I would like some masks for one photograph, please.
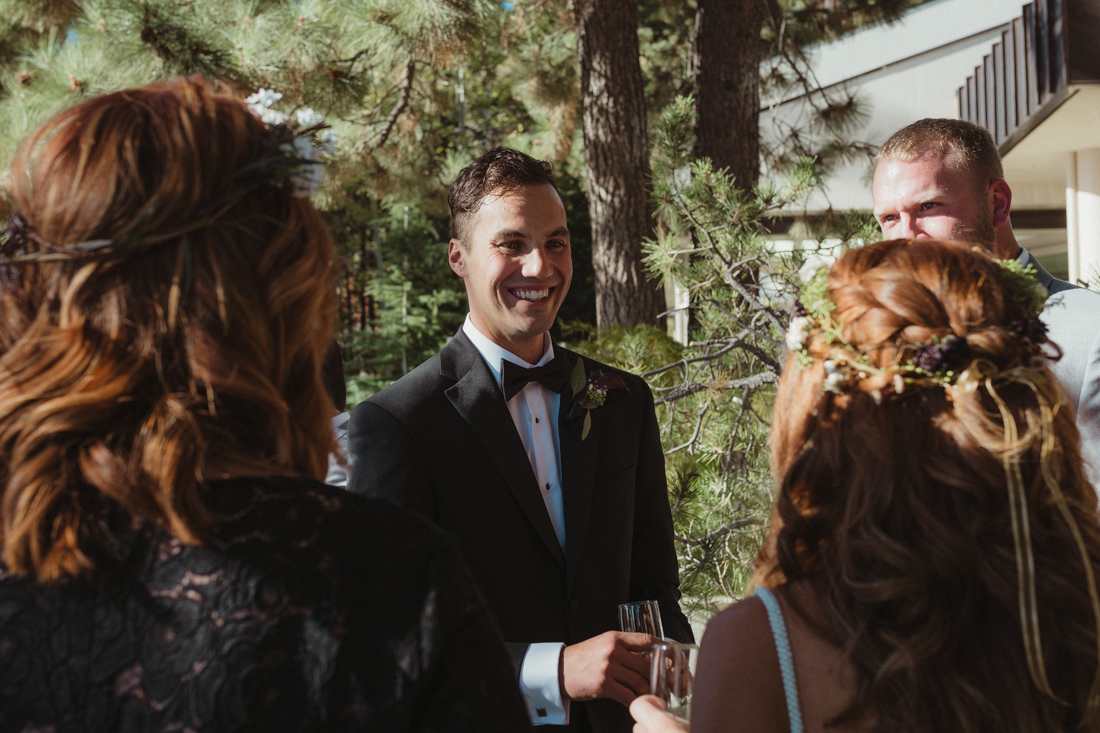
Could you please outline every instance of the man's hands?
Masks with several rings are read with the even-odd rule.
[[[646,695],[649,691],[650,661],[640,653],[649,651],[652,644],[661,640],[649,634],[609,631],[600,635],[564,648],[562,655],[563,665],[564,691],[570,699],[583,701],[600,698],[611,698],[627,707],[639,695]]]
[[[651,695],[646,695],[636,699],[630,706],[630,712],[636,722],[633,728],[633,733],[688,733],[689,727],[668,715],[662,714],[665,707],[663,700]]]

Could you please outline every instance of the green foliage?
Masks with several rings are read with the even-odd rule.
[[[588,323],[573,323],[563,327],[563,344],[593,359],[632,373],[643,374],[656,367],[678,360],[681,356],[683,347],[669,336],[665,330],[646,325],[628,327],[616,324],[598,331],[595,326]]]
[[[800,296],[800,300],[803,306],[809,314],[816,318],[827,318],[836,307],[828,297],[828,267],[822,267],[815,272],[812,278],[803,285]]]
[[[446,71],[500,22],[501,10],[488,0],[122,0],[87,0],[67,13],[26,11],[1,13],[7,36],[16,38],[17,53],[0,75],[0,115],[9,133],[0,156],[10,158],[12,143],[53,113],[85,97],[183,74],[201,73],[245,94],[263,86],[284,93],[284,112],[310,106],[325,115],[344,141],[340,152],[342,180],[383,195],[395,189],[388,181],[379,191],[372,186],[379,178],[359,174],[385,172],[406,183],[415,177],[409,156],[423,160],[422,137],[409,125],[394,148],[380,151],[406,111],[415,123],[420,112],[432,119],[440,104],[454,106],[450,95],[437,96],[441,80],[432,75],[418,84],[418,73]],[[339,186],[331,185],[327,194],[338,199]]]
[[[446,260],[447,220],[408,205],[382,205],[369,198],[354,203],[350,198],[343,208],[327,213],[328,223],[341,245],[343,272],[339,290],[343,328],[340,340],[350,358],[347,363],[349,403],[355,405],[432,356],[458,330],[465,313],[465,294],[462,281],[452,274]]]
[[[530,124],[517,125],[512,140],[536,157],[551,161],[560,170],[575,178],[584,172],[583,144],[580,126],[580,102],[579,73],[576,61],[576,38],[573,27],[571,3],[564,0],[519,0],[503,27],[501,46],[505,57],[496,69],[497,77],[509,84],[511,94],[521,101],[531,118]]]
[[[691,64],[692,34],[695,11],[695,2],[670,2],[666,0],[641,0],[638,4],[640,62],[646,87],[645,94],[650,126],[656,121],[662,111],[678,96],[691,93],[694,81]]]
[[[665,331],[647,326],[628,328],[616,326],[597,332],[591,327],[566,329],[567,335],[582,339],[572,345],[579,353],[644,376],[654,389],[667,464],[666,471],[675,526],[684,606],[697,617],[707,618],[742,593],[763,534],[764,518],[770,505],[767,466],[767,438],[768,402],[745,406],[743,389],[725,390],[719,381],[694,394],[684,396],[677,393],[683,384],[680,370],[698,364],[699,347],[694,344],[686,347],[671,339]],[[719,376],[723,370],[719,369],[697,377]],[[702,421],[694,419],[701,407],[705,413]]]
[[[765,39],[777,45],[784,44],[795,47],[804,48],[819,43],[834,40],[845,34],[868,26],[895,21],[906,11],[925,3],[930,0],[781,0],[769,7],[786,22],[774,22],[765,32]]]
[[[1044,309],[1048,295],[1044,287],[1039,284],[1037,272],[1034,266],[1021,264],[1016,259],[999,259],[995,261],[1001,266],[1001,274],[1008,285],[1008,290],[1021,308],[1031,315],[1035,317]]]
[[[816,46],[861,28],[896,21],[906,11],[928,0],[779,0],[768,4],[769,16],[762,33],[763,54],[761,95],[765,106],[772,106],[771,120],[761,136],[761,156],[765,169],[785,175],[798,168],[802,159],[813,159],[816,177],[822,178],[841,164],[856,164],[870,161],[876,151],[876,147],[852,137],[853,131],[865,123],[869,114],[868,105],[845,86],[823,88],[814,74],[812,57]],[[798,100],[780,112],[774,108],[787,100]]]
[[[551,139],[548,130],[563,121],[532,103],[530,113],[520,83],[507,72],[513,56],[499,40],[510,18],[493,0],[95,0],[30,3],[0,0],[0,120],[7,133],[0,144],[0,159],[9,160],[19,139],[48,117],[89,96],[184,74],[201,73],[244,97],[262,86],[285,95],[276,107],[287,115],[308,106],[323,114],[341,139],[315,203],[326,212],[343,267],[338,287],[343,319],[339,339],[348,358],[353,402],[381,388],[434,353],[458,327],[465,312],[464,288],[446,264],[447,221],[446,188],[461,167],[489,146],[507,144],[537,152]],[[525,74],[575,101],[574,48],[537,37],[521,41],[531,59]],[[579,249],[587,244],[587,205],[579,179],[567,176],[561,192],[582,230],[574,240]],[[593,300],[591,269],[580,268],[577,291],[583,295],[571,316],[585,318],[584,303]],[[575,135],[570,127],[564,148],[571,156]],[[535,73],[549,58],[556,74]]]
[[[817,249],[778,253],[768,236],[768,220],[795,204],[816,184],[814,160],[802,160],[783,181],[760,184],[751,192],[740,191],[725,172],[713,170],[709,159],[691,160],[692,100],[679,96],[664,111],[654,129],[653,197],[664,227],[657,239],[646,244],[646,263],[652,275],[689,296],[691,325],[690,343],[682,346],[657,329],[613,329],[597,334],[575,327],[565,331],[579,340],[578,351],[644,375],[653,387],[666,455],[670,500],[673,510],[685,605],[704,618],[742,595],[766,528],[772,499],[768,452],[769,427],[775,387],[779,377],[788,306],[799,289],[797,270]],[[830,237],[833,249],[849,246],[853,234],[865,234],[866,217],[836,217],[821,234]]]
[[[653,276],[689,294],[691,342],[685,347],[653,328],[595,330],[595,301],[572,0],[517,0],[509,13],[494,0],[27,0],[0,0],[0,166],[10,159],[18,140],[49,116],[90,96],[184,74],[203,73],[244,97],[261,86],[285,94],[278,108],[287,114],[309,106],[324,115],[341,138],[316,203],[325,211],[341,261],[338,291],[352,406],[428,358],[457,330],[466,312],[464,286],[446,265],[447,187],[461,168],[490,146],[505,144],[554,162],[571,232],[575,278],[553,335],[597,359],[646,376],[656,392],[687,603],[707,614],[741,593],[761,538],[770,500],[767,448],[768,422],[793,273],[807,252],[775,253],[768,241],[768,218],[803,198],[831,165],[867,154],[868,148],[845,138],[863,108],[850,94],[816,91],[812,107],[762,148],[765,167],[783,176],[744,194],[706,161],[691,161],[691,42],[695,1],[639,0],[639,42],[650,118],[654,203],[661,228],[645,250]],[[878,22],[917,0],[779,0],[760,43],[777,61],[766,68],[764,92],[775,97],[816,88],[803,46],[868,21]],[[822,223],[822,234],[844,243],[866,237],[872,224],[866,216],[841,215]]]

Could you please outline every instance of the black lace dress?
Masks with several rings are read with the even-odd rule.
[[[384,502],[351,495],[311,481],[280,478],[220,480],[211,484],[212,504],[223,518],[215,537],[204,547],[185,546],[155,526],[133,527],[119,509],[106,522],[119,541],[99,556],[95,573],[85,579],[47,586],[13,575],[0,563],[0,731],[524,731],[530,727],[502,641],[453,544],[437,530]]]

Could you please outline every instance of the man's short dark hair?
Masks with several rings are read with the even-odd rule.
[[[493,147],[462,170],[450,188],[448,200],[451,214],[451,236],[468,246],[465,239],[467,222],[488,196],[506,194],[524,186],[548,184],[555,188],[552,165],[511,148]]]
[[[926,118],[913,123],[893,134],[881,147],[876,158],[876,163],[889,159],[912,162],[931,152],[947,154],[948,165],[953,169],[967,174],[977,192],[983,195],[991,181],[1004,178],[1003,167],[997,147],[989,131],[983,127],[966,121],[946,118]]]

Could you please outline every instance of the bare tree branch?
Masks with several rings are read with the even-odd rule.
[[[415,63],[411,61],[407,65],[401,86],[399,99],[387,118],[382,131],[377,141],[372,145],[376,148],[380,148],[385,144],[398,118],[407,106],[410,98],[415,69]]]
[[[767,384],[778,383],[779,378],[776,373],[769,371],[755,374],[744,378],[718,383],[689,383],[678,386],[669,394],[654,400],[656,404],[665,404],[679,400],[691,395],[708,389],[719,390],[725,390],[749,388],[755,388]]]
[[[727,343],[719,344],[725,346],[721,350],[712,354],[681,360],[644,373],[641,376],[646,379],[678,367],[685,367],[690,363],[716,360],[730,351],[737,345],[738,340],[749,334],[744,330],[737,338]]]
[[[710,408],[710,400],[707,400],[698,411],[694,430],[689,440],[682,444],[666,451],[665,456],[670,455],[693,445],[698,439],[705,415]]]
[[[763,520],[755,517],[751,517],[733,521],[714,530],[701,538],[686,538],[679,535],[675,535],[676,541],[689,546],[695,546],[708,544],[720,537],[733,531],[747,527],[754,526],[759,526],[763,524]]]

